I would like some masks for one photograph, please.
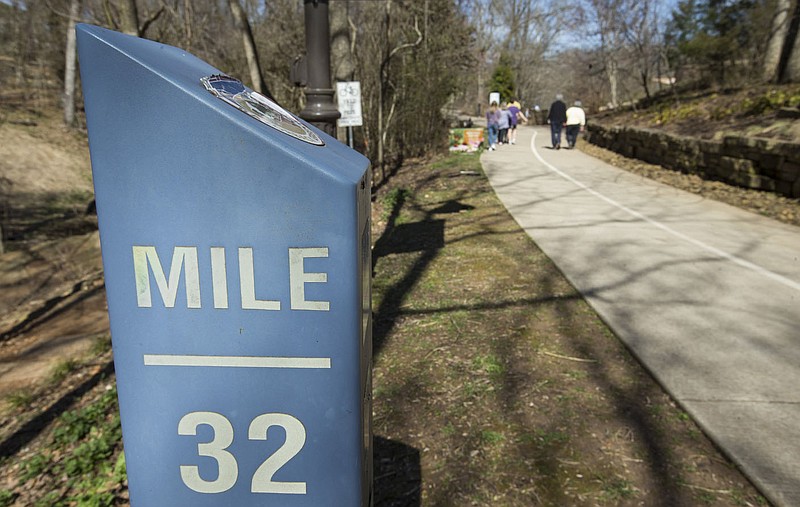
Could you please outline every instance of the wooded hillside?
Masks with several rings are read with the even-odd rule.
[[[419,155],[444,146],[445,128],[454,115],[481,115],[490,91],[500,91],[503,99],[520,98],[526,107],[548,106],[555,93],[563,93],[569,101],[580,98],[588,109],[611,108],[662,92],[701,87],[725,89],[800,81],[800,5],[797,0],[577,0],[557,2],[553,0],[330,0],[333,81],[354,80],[361,81],[365,126],[357,133],[360,147],[380,168],[393,160]],[[0,4],[0,100],[4,106],[32,113],[47,105],[60,104],[66,124],[82,127],[80,88],[75,66],[74,23],[86,22],[181,47],[258,90],[271,94],[289,110],[298,111],[303,107],[303,91],[289,80],[291,64],[304,53],[303,0],[3,0]]]

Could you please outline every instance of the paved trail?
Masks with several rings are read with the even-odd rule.
[[[517,144],[483,154],[482,164],[497,194],[520,225],[553,260],[613,330],[672,395],[776,506],[800,506],[800,229],[639,177],[604,163],[577,150],[549,150],[549,129],[520,128]]]

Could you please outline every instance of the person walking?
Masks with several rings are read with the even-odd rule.
[[[500,113],[497,107],[497,102],[492,102],[486,113],[488,142],[488,150],[491,151],[496,150],[497,139],[499,130],[499,115]]]
[[[515,144],[516,140],[516,132],[518,124],[520,121],[524,123],[527,119],[520,109],[520,104],[515,100],[509,105],[508,110],[511,116],[511,121],[509,133],[509,141],[511,145]]]
[[[567,120],[566,111],[566,105],[563,101],[563,94],[556,94],[556,100],[551,105],[548,114],[547,120],[550,125],[551,133],[552,147],[558,151],[561,147],[561,131]]]
[[[510,114],[507,108],[507,105],[504,101],[501,105],[501,108],[498,113],[499,135],[498,144],[508,144],[508,132],[510,125]]]
[[[569,149],[571,149],[575,147],[579,133],[584,131],[586,123],[586,117],[580,100],[576,100],[573,106],[572,106],[566,110],[566,136]]]

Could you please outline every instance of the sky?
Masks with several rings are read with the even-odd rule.
[[[564,31],[557,37],[555,52],[568,48],[585,48],[594,46],[599,42],[590,37],[588,40],[585,33],[579,33],[575,31]],[[675,10],[680,0],[655,0],[657,7],[661,14],[661,23],[662,27],[670,20],[672,11]]]

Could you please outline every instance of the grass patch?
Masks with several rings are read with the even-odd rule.
[[[505,440],[505,436],[499,432],[488,430],[483,430],[481,433],[481,441],[488,444],[497,444],[502,442]]]
[[[636,492],[636,490],[628,480],[620,478],[616,478],[609,481],[603,482],[603,497],[608,500],[617,501],[628,499],[634,496]]]
[[[473,368],[487,374],[492,377],[499,377],[504,371],[503,365],[499,361],[497,357],[493,355],[489,355],[485,356],[481,355],[473,359]]]
[[[0,507],[8,507],[12,505],[16,499],[17,495],[11,491],[3,489],[4,490],[0,490]]]
[[[90,350],[90,354],[94,356],[98,356],[110,351],[112,347],[112,343],[110,334],[103,334],[95,339]]]
[[[35,398],[34,394],[26,390],[20,390],[10,394],[6,398],[6,400],[11,407],[16,409],[23,408],[29,405]]]
[[[381,206],[382,210],[381,215],[381,220],[387,220],[397,212],[405,201],[411,194],[409,190],[402,188],[394,188],[381,199]]]
[[[550,431],[541,429],[537,429],[532,433],[521,435],[520,442],[540,444],[546,446],[558,444],[563,444],[569,441],[570,437],[566,433],[559,431]]]
[[[796,107],[800,106],[800,88],[795,90],[783,89],[771,89],[760,95],[753,97],[749,97],[743,100],[740,105],[741,109],[745,115],[751,116],[758,115],[784,107]]]
[[[74,371],[80,366],[79,362],[73,359],[69,359],[60,362],[54,367],[50,375],[50,382],[55,384],[63,381],[70,373]]]
[[[103,507],[115,505],[117,492],[126,478],[124,455],[120,452],[121,430],[118,412],[116,388],[102,393],[92,402],[78,409],[64,412],[55,422],[46,447],[20,463],[22,472],[19,477],[23,484],[35,479],[40,480],[47,475],[64,484],[58,492],[49,492],[35,500],[34,504],[55,507],[74,505]]]

